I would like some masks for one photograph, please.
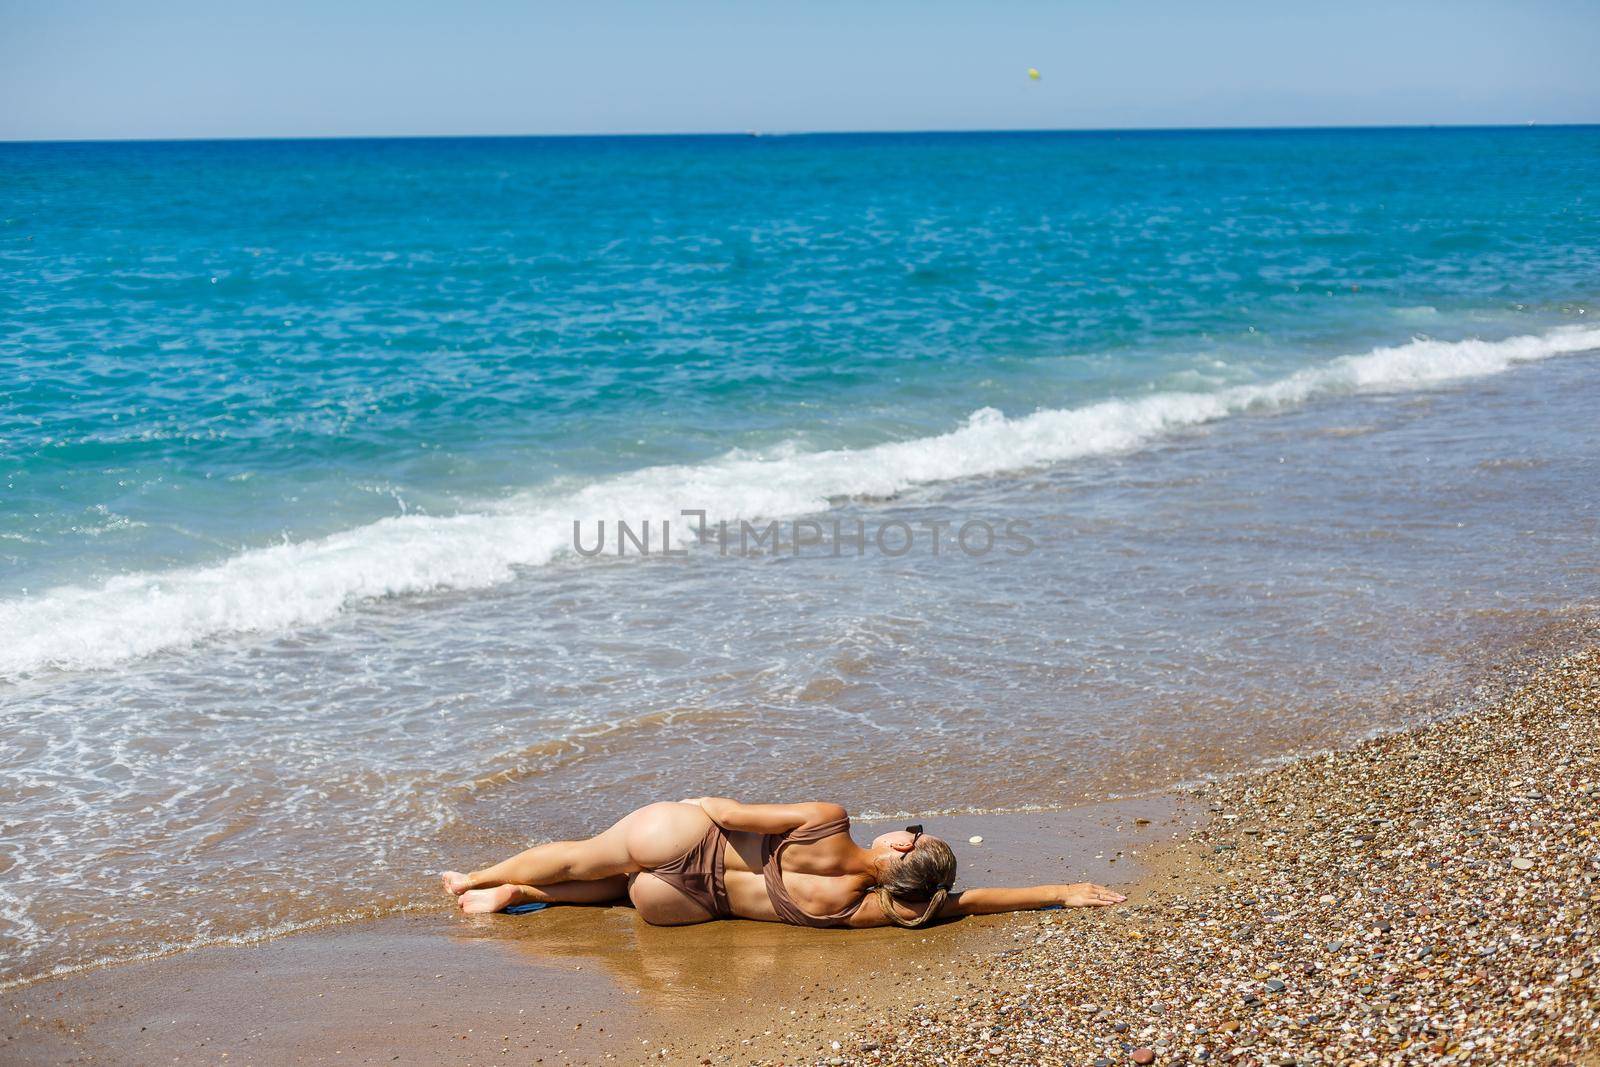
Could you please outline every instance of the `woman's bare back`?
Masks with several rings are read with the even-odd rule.
[[[680,925],[716,918],[653,872],[653,868],[666,866],[697,845],[712,824],[708,815],[698,805],[662,803],[648,806],[630,815],[624,839],[630,860],[640,868],[630,879],[629,898],[644,920],[659,925]],[[826,915],[844,910],[856,903],[867,890],[862,878],[848,876],[840,861],[846,834],[841,841],[830,838],[822,841],[793,844],[783,851],[782,882],[797,905],[811,914]],[[767,835],[751,831],[725,830],[724,876],[729,907],[736,916],[765,921],[779,921],[765,881],[763,862]]]

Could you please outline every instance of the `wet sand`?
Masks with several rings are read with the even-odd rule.
[[[928,930],[816,931],[740,921],[677,929],[649,928],[629,908],[555,909],[529,916],[461,917],[447,906],[241,946],[206,949],[47,980],[2,995],[0,1060],[21,1063],[589,1063],[598,1061],[716,1063],[1046,1063],[1591,1062],[1600,1019],[1593,983],[1600,947],[1600,619],[1578,612],[1532,639],[1508,644],[1507,657],[1451,699],[1419,698],[1396,719],[1434,723],[1216,784],[1066,811],[925,817],[957,844],[963,885],[1095,880],[1130,890],[1130,904],[1114,909],[974,918]],[[897,823],[858,823],[859,839]]]
[[[1590,621],[1587,650],[1537,659],[1505,672],[1503,691],[1469,714],[1195,791],[1209,821],[1161,856],[1129,904],[1117,909],[1011,917],[1001,942],[972,947],[926,974],[901,966],[869,1002],[838,1001],[753,1046],[732,1034],[682,1054],[690,1062],[873,1064],[1321,1064],[1326,1063],[1571,1064],[1600,1062],[1600,623]]]
[[[209,948],[47,980],[4,994],[0,1060],[21,1063],[584,1063],[681,1057],[687,1047],[721,1034],[729,1021],[760,1032],[796,1005],[819,1005],[881,981],[886,965],[930,967],[1003,929],[1004,917],[975,918],[912,935],[900,930],[814,931],[763,923],[727,922],[675,929],[650,928],[628,908],[560,908],[525,916],[460,917],[441,896],[440,908],[289,936],[255,945]],[[1181,816],[1169,797],[1156,796],[1065,811],[938,817],[937,824],[959,844],[962,885],[1072,880],[1130,882],[1142,854],[1173,833]],[[897,824],[863,822],[855,828],[859,840]]]

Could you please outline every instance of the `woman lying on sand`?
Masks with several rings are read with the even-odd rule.
[[[953,891],[957,860],[948,844],[914,826],[877,837],[868,849],[857,846],[850,836],[848,814],[836,803],[744,804],[729,799],[709,797],[673,803],[657,803],[636,810],[595,838],[541,845],[471,875],[445,871],[441,879],[464,913],[490,913],[523,903],[600,904],[628,899],[647,923],[678,926],[734,916],[811,927],[921,926],[933,919],[1061,906],[1083,907],[1119,904],[1125,896],[1091,883]]]

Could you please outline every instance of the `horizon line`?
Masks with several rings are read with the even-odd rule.
[[[277,135],[23,138],[0,137],[0,145],[230,143],[327,141],[616,139],[821,137],[1016,134],[1192,133],[1411,130],[1575,129],[1600,126],[1599,120],[1575,122],[1500,122],[1370,123],[1290,125],[1229,125],[1094,127],[994,127],[834,130],[824,129],[784,130],[745,129],[739,130],[629,131],[613,132],[350,134],[287,134]]]

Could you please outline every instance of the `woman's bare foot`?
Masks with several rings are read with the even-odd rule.
[[[490,888],[464,891],[457,896],[458,907],[465,914],[489,914],[501,911],[513,902],[518,892],[517,886],[507,884]]]
[[[470,888],[470,880],[468,876],[459,872],[451,871],[441,872],[441,881],[445,890],[452,895],[459,896]]]

